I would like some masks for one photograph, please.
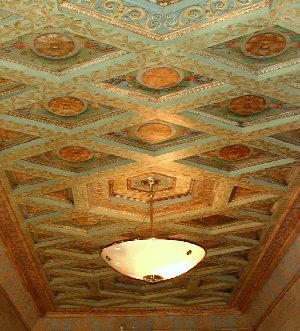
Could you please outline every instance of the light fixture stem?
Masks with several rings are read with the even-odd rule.
[[[154,233],[153,216],[153,199],[155,194],[154,190],[154,186],[157,185],[157,180],[156,182],[153,178],[149,178],[148,180],[149,192],[148,194],[150,199],[149,204],[150,215],[151,233],[153,239],[154,237]]]
[[[153,196],[150,196],[150,217],[151,229],[151,233],[153,239],[154,237],[154,232],[153,217]]]

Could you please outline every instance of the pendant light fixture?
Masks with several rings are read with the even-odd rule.
[[[184,240],[156,238],[154,234],[153,217],[153,204],[155,192],[155,187],[159,186],[159,181],[153,178],[149,178],[142,183],[148,186],[150,220],[151,226],[151,238],[128,240],[119,242],[115,242],[106,247],[101,250],[101,258],[111,267],[122,274],[132,278],[152,283],[156,283],[165,280],[173,278],[185,273],[197,265],[205,257],[205,251],[202,247]]]

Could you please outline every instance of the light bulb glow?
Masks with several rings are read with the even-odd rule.
[[[154,282],[174,278],[188,271],[197,265],[205,257],[205,252],[203,248],[195,244],[181,240],[150,238],[145,239],[141,239],[124,241],[119,243],[114,243],[101,251],[101,256],[109,266],[121,273],[132,278]]]

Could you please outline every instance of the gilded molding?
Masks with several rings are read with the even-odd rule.
[[[18,64],[26,67],[30,69],[38,70],[52,75],[58,76],[62,76],[68,74],[72,72],[78,71],[84,68],[97,64],[108,61],[114,59],[123,55],[129,54],[129,52],[124,50],[118,50],[116,51],[111,53],[92,60],[91,61],[87,61],[81,64],[77,64],[69,68],[57,71],[49,69],[44,66],[33,64],[12,57],[8,57],[1,54],[0,56],[0,60],[3,60],[12,63]]]
[[[40,117],[28,114],[21,113],[16,111],[6,111],[2,113],[16,117],[29,119],[39,123],[43,123],[48,124],[50,123],[58,126],[70,129],[76,128],[89,124],[93,123],[97,121],[123,114],[128,112],[129,111],[118,109],[117,108],[111,112],[92,117],[75,123],[67,123],[57,120],[53,118],[52,119]]]
[[[84,309],[74,309],[70,310],[64,309],[59,309],[50,311],[45,315],[48,317],[62,317],[60,316],[69,317],[78,317],[95,315],[101,316],[105,315],[118,316],[142,315],[146,315],[169,314],[182,316],[183,315],[228,315],[226,314],[235,315],[240,315],[241,313],[238,309],[226,307],[174,307],[166,308],[143,308],[130,309],[126,308],[114,308]]]
[[[12,87],[8,89],[7,89],[4,91],[0,92],[0,97],[4,97],[9,94],[16,92],[18,92],[27,88],[29,86],[27,85],[17,85],[19,86]]]
[[[117,93],[146,102],[160,103],[168,101],[177,98],[189,95],[195,93],[213,88],[224,85],[226,83],[217,81],[213,81],[213,82],[205,84],[189,89],[182,90],[182,91],[159,97],[158,98],[144,95],[143,94],[127,90],[108,84],[104,83],[95,83],[91,86],[112,92]]]
[[[218,23],[237,17],[268,6],[271,0],[265,0],[260,3],[255,4],[243,9],[238,9],[228,14],[218,17],[214,18],[204,22],[196,23],[193,25],[186,27],[180,29],[163,35],[156,34],[146,29],[147,28],[143,29],[133,24],[126,23],[126,21],[122,22],[112,17],[109,17],[89,9],[81,7],[63,0],[60,4],[60,7],[68,9],[80,14],[86,15],[97,19],[108,24],[112,24],[128,31],[133,32],[152,39],[159,41],[163,41],[170,40],[183,35],[200,29]],[[139,10],[141,9],[139,6]],[[188,8],[184,9],[187,10]]]
[[[195,54],[227,65],[250,73],[257,76],[270,72],[278,70],[295,65],[299,63],[300,63],[300,58],[296,58],[285,62],[274,64],[258,70],[252,69],[248,66],[231,60],[226,59],[221,56],[209,53],[210,52],[206,51],[200,50],[202,51],[196,51]]]
[[[240,122],[232,120],[227,119],[220,116],[218,116],[201,111],[202,110],[191,110],[192,113],[200,115],[204,117],[214,119],[223,123],[240,127],[247,127],[254,126],[258,124],[265,123],[271,120],[273,120],[285,118],[297,115],[300,113],[300,109],[288,112],[287,112],[283,114],[274,115],[271,117],[264,118],[251,120],[247,122]]]

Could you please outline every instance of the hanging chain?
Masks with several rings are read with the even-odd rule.
[[[152,238],[154,237],[154,233],[153,216],[154,212],[153,208],[154,198],[155,193],[154,188],[159,185],[160,181],[151,177],[146,180],[143,181],[143,184],[148,186],[149,188],[148,194],[149,198],[149,210],[150,216],[151,232]]]
[[[156,184],[156,182],[151,178],[150,177],[148,182],[149,188],[149,192],[148,194],[150,199],[149,202],[150,219],[151,229],[151,234],[153,239],[154,237],[154,233],[153,216],[153,212],[154,214],[153,207],[153,202],[155,193],[154,191],[154,187]]]

